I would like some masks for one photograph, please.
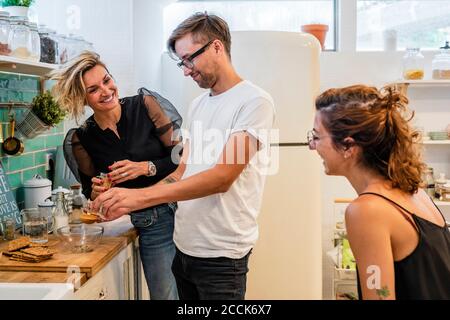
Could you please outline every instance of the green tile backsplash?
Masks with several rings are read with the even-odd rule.
[[[0,153],[0,160],[7,174],[10,186],[14,193],[20,209],[23,207],[24,199],[23,183],[32,178],[36,173],[46,178],[47,174],[45,166],[47,153],[56,154],[56,148],[62,144],[64,137],[64,123],[61,124],[47,131],[33,139],[22,138],[18,132],[16,136],[23,140],[25,147],[23,155],[13,157]],[[20,102],[31,103],[33,98],[39,93],[40,85],[40,81],[38,77],[28,76],[10,73],[6,73],[0,72],[0,102]],[[0,110],[0,129],[2,129],[4,140],[10,135],[8,108],[2,107]],[[21,116],[26,109],[16,107],[11,110],[15,115],[16,119],[20,120]]]

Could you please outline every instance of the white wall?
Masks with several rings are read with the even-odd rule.
[[[165,48],[163,45],[167,39],[163,39],[163,8],[176,0],[162,0],[158,1],[138,0],[133,0],[134,8],[133,34],[134,40],[133,54],[135,63],[134,68],[135,77],[134,82],[136,88],[143,87],[153,90],[160,91],[161,89],[162,76],[161,71],[162,70],[161,63],[162,59],[161,54]]]
[[[36,13],[40,24],[45,24],[54,29],[59,33],[65,34],[74,33],[82,36],[87,40],[94,43],[94,47],[108,67],[118,84],[121,97],[135,93],[134,76],[133,33],[133,0],[122,0],[118,1],[106,0],[38,0],[32,8]],[[77,19],[77,12],[79,12],[79,19]]]

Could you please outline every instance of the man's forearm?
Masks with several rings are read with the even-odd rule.
[[[153,206],[164,203],[189,200],[206,197],[214,194],[226,192],[234,180],[232,182],[229,176],[220,173],[220,170],[214,169],[209,170],[171,184],[158,184],[148,188],[142,189],[140,205],[141,208]]]

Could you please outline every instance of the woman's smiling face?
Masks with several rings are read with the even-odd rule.
[[[112,77],[104,67],[98,65],[83,74],[83,80],[86,90],[86,100],[89,106],[96,112],[108,111],[113,109],[119,105],[118,90],[116,85]]]

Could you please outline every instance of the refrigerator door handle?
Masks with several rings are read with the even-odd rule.
[[[297,143],[274,143],[270,145],[273,147],[309,147],[309,143],[307,142],[299,142]]]

